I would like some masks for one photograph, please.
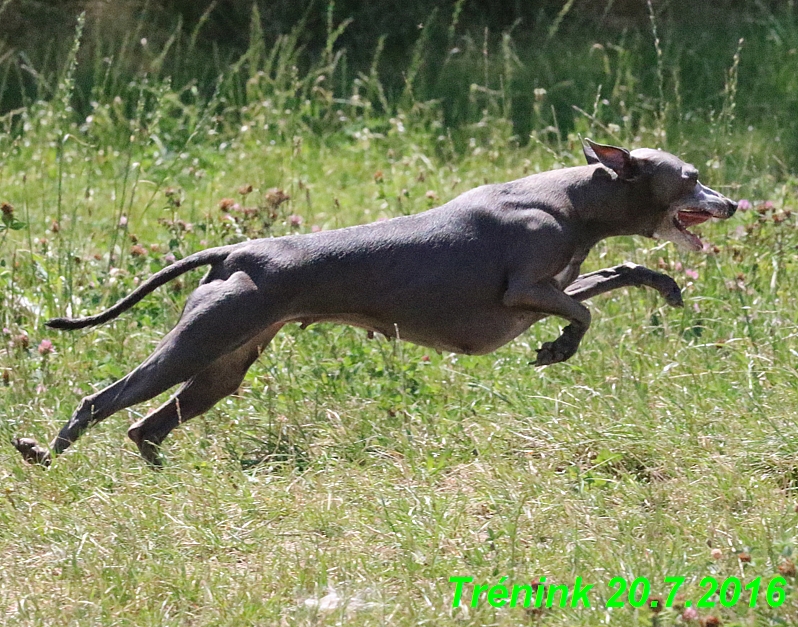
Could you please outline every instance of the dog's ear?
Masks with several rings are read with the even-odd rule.
[[[589,139],[585,139],[583,146],[583,150],[588,164],[594,164],[599,163],[612,170],[623,180],[631,180],[637,175],[637,165],[635,160],[627,150],[623,148],[607,145],[598,144]]]

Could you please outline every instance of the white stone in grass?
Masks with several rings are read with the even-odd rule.
[[[363,597],[367,595],[367,592],[360,592],[348,598],[340,596],[333,588],[329,588],[327,594],[320,598],[309,598],[304,601],[304,605],[309,608],[315,609],[321,613],[329,613],[343,608],[347,614],[368,609],[376,606],[377,603],[368,601]]]

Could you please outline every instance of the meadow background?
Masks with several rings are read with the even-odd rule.
[[[189,2],[0,0],[0,456],[0,623],[7,625],[797,625],[798,595],[794,592],[798,510],[798,290],[795,286],[798,202],[798,15],[793,1],[578,0],[530,2]],[[559,333],[559,321],[547,320],[489,357],[458,356],[367,337],[363,331],[326,325],[285,329],[249,373],[240,393],[178,430],[165,443],[166,467],[155,473],[140,460],[124,431],[158,401],[123,411],[94,428],[48,470],[25,465],[8,441],[18,434],[49,440],[85,395],[106,385],[139,363],[175,321],[199,273],[174,281],[110,324],[86,332],[54,333],[42,324],[51,316],[97,312],[165,264],[204,247],[259,237],[329,229],[427,209],[477,185],[582,163],[579,136],[630,147],[662,147],[693,161],[707,184],[745,202],[732,221],[698,227],[711,246],[706,254],[683,253],[667,243],[623,237],[598,245],[585,266],[586,271],[630,260],[669,272],[684,288],[686,308],[671,310],[652,292],[625,289],[593,300],[594,323],[578,354],[567,363],[540,369],[528,365],[538,345]],[[573,583],[577,576],[594,585],[591,608],[547,609],[452,607],[455,575],[486,583]],[[605,608],[611,577],[650,578],[653,596],[668,597],[664,577],[684,576],[686,585],[673,608]],[[750,609],[746,592],[733,607],[685,608],[703,594],[702,577],[763,579],[758,606]],[[785,602],[768,608],[763,589],[775,575],[787,579]]]

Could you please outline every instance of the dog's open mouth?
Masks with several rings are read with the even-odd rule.
[[[689,239],[694,248],[699,249],[702,247],[702,241],[697,235],[689,231],[688,228],[705,222],[714,217],[711,213],[698,209],[683,209],[676,212],[673,218],[673,222],[676,228]]]

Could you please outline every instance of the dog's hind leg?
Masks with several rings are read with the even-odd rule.
[[[155,411],[132,425],[128,431],[128,435],[136,444],[141,454],[147,461],[155,466],[161,466],[160,445],[172,430],[184,422],[205,412],[223,398],[237,390],[249,368],[284,324],[279,323],[269,327],[257,336],[236,350],[221,357],[186,382],[175,395]]]
[[[150,399],[178,384],[189,380],[224,355],[235,351],[276,322],[266,303],[266,299],[252,279],[246,273],[239,271],[224,280],[214,280],[200,286],[191,294],[179,321],[144,362],[126,376],[100,391],[84,398],[77,410],[50,444],[50,451],[28,438],[15,439],[13,443],[26,460],[49,466],[51,454],[60,454],[79,438],[86,429],[122,409]]]

